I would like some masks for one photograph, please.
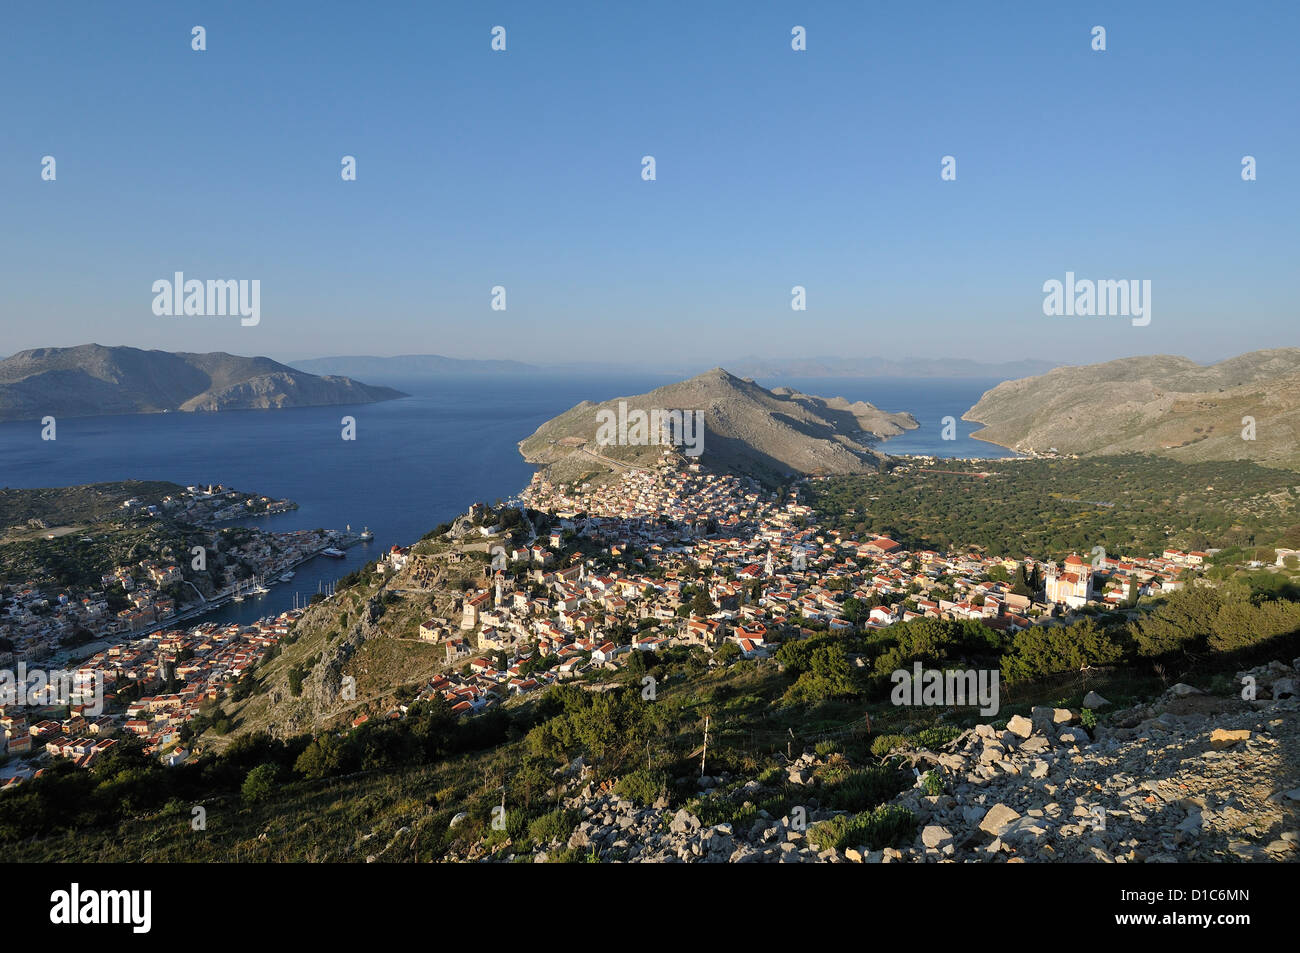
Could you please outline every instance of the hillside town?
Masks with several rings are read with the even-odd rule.
[[[136,637],[176,623],[182,617],[220,605],[263,580],[273,580],[326,549],[348,544],[347,534],[330,530],[268,531],[247,528],[222,532],[214,527],[233,520],[284,513],[297,508],[296,503],[238,491],[222,485],[192,486],[153,505],[134,498],[121,502],[122,514],[165,520],[206,532],[202,565],[196,568],[192,552],[158,554],[103,572],[96,585],[53,585],[41,580],[19,580],[0,587],[0,667],[47,659],[70,646]],[[233,570],[216,577],[205,564],[209,558],[218,559]],[[79,541],[91,549],[98,540],[88,535]]]
[[[0,703],[0,731],[4,732],[2,753],[22,759],[0,771],[0,789],[37,776],[49,760],[63,758],[87,768],[127,735],[140,739],[147,754],[157,754],[173,765],[190,756],[182,741],[182,729],[234,685],[286,637],[303,610],[292,610],[250,625],[204,623],[188,630],[171,630],[111,646],[78,665],[71,673],[88,690],[71,705],[48,690],[45,698],[26,698],[26,706]]]
[[[698,647],[715,659],[763,659],[772,654],[782,641],[822,630],[845,632],[878,629],[919,618],[972,619],[1008,635],[1034,625],[1066,624],[1075,612],[1124,608],[1132,599],[1175,591],[1212,554],[1172,550],[1148,557],[1073,554],[1060,563],[979,554],[914,551],[887,537],[862,538],[819,529],[797,483],[783,494],[772,493],[747,478],[709,473],[666,454],[664,467],[628,471],[615,483],[562,487],[536,476],[517,502],[556,520],[544,545],[514,546],[479,588],[466,594],[459,619],[431,618],[420,627],[420,639],[444,645],[449,671],[427,685],[420,697],[443,696],[459,713],[472,714],[510,697],[565,680],[627,666],[634,653]],[[390,568],[397,572],[419,557],[395,546]],[[1014,591],[1020,574],[1041,581],[1034,594]]]
[[[1005,633],[1068,621],[1075,612],[1123,608],[1135,598],[1179,589],[1212,553],[1168,550],[1155,557],[1070,556],[1061,563],[911,549],[887,537],[862,538],[820,529],[803,497],[806,480],[777,494],[747,478],[715,474],[671,456],[662,467],[629,471],[614,483],[564,487],[537,476],[513,505],[543,516],[544,528],[525,543],[512,542],[479,503],[465,517],[479,522],[473,541],[493,552],[477,586],[464,593],[453,616],[427,618],[418,628],[418,640],[443,647],[446,664],[411,699],[444,698],[455,714],[471,715],[561,681],[585,677],[590,685],[634,662],[636,653],[697,648],[711,665],[770,656],[782,641],[816,633],[874,630],[920,618],[969,619]],[[63,718],[6,707],[0,717],[5,754],[21,759],[0,783],[18,784],[54,757],[90,765],[124,735],[138,737],[149,751],[173,762],[187,758],[182,729],[206,706],[219,701],[291,631],[301,609],[248,625],[177,627],[106,647],[75,670],[102,687],[105,711],[89,716],[85,705],[65,706]],[[391,579],[427,576],[429,561],[465,558],[463,546],[437,557],[395,545],[377,567]],[[322,543],[285,533],[280,552],[263,539],[250,558],[300,558]],[[154,565],[112,577],[123,585],[164,586],[175,567]],[[31,638],[1,661],[6,665],[33,657]],[[382,712],[382,718],[402,718],[410,703]],[[376,712],[352,715],[351,726],[363,725]],[[1026,594],[1024,579],[1038,579],[1041,590]],[[60,602],[57,619],[76,608]]]

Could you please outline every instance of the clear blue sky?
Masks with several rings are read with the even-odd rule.
[[[0,352],[87,342],[292,357],[423,352],[513,359],[722,362],[738,356],[907,354],[1077,362],[1172,352],[1210,361],[1260,347],[1297,345],[1300,178],[1300,6],[1287,1],[1236,8],[1220,3],[443,3],[133,2],[0,5]],[[151,283],[178,270],[190,277],[261,279],[262,324],[250,329],[229,318],[156,318]],[[1152,324],[1138,329],[1122,318],[1045,318],[1041,284],[1070,270],[1082,277],[1151,279]],[[508,311],[489,310],[490,287],[507,287]],[[790,311],[790,288],[807,286],[808,311]],[[508,52],[490,51],[490,28],[506,26]],[[1259,181],[1241,181],[1241,156],[1257,157]],[[357,156],[358,181],[341,181],[340,158]],[[957,181],[940,181],[940,157],[957,157]],[[658,181],[641,181],[640,157],[656,156]],[[207,27],[207,52],[190,50],[190,28]],[[808,28],[808,51],[790,50],[793,25]],[[1107,27],[1107,52],[1090,50],[1093,25]],[[57,182],[40,180],[43,155],[57,158]]]

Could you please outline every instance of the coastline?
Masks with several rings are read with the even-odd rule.
[[[227,606],[231,603],[237,590],[229,589],[214,598],[189,608],[149,627],[127,633],[115,633],[68,649],[49,658],[57,664],[65,665],[77,664],[109,647],[146,638],[156,633],[173,628],[193,628],[186,623],[201,624],[202,618]],[[362,542],[358,535],[346,540],[332,541],[309,555],[268,572],[267,576],[274,576],[267,582],[270,587],[290,584],[280,582],[279,576],[319,558],[323,549],[332,546],[348,549]],[[263,618],[280,614],[273,611]]]

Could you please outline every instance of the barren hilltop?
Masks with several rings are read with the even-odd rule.
[[[518,445],[526,461],[545,466],[549,479],[560,482],[589,478],[636,466],[653,466],[666,448],[659,445],[598,445],[598,414],[603,410],[618,415],[620,401],[630,410],[702,411],[705,431],[700,462],[714,470],[746,473],[768,481],[796,474],[856,473],[874,467],[882,455],[872,449],[872,443],[919,426],[909,413],[887,413],[868,403],[808,396],[784,387],[768,390],[749,379],[742,379],[719,367],[692,378],[639,395],[617,398],[598,404],[586,400],[544,424]]]
[[[98,415],[242,409],[275,409],[291,407],[370,403],[406,396],[392,388],[370,386],[345,377],[320,376],[304,373],[264,357],[244,357],[223,353],[180,353],[91,344],[68,348],[45,348],[22,351],[0,362],[0,420]]]
[[[1163,355],[1123,359],[1095,365],[1059,367],[1044,375],[1005,382],[987,392],[963,418],[986,425],[974,437],[1013,449],[1084,454],[1152,452],[1188,462],[1243,459],[1300,469],[1300,347],[1254,351],[1206,367],[1183,357]],[[1254,440],[1242,437],[1250,421],[1254,423]]]

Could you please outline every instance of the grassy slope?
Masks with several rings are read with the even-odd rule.
[[[92,522],[120,513],[121,503],[128,499],[138,498],[149,504],[159,503],[164,496],[173,495],[183,490],[179,485],[160,481],[123,481],[54,488],[0,488],[0,527],[8,527],[35,518],[43,520],[51,525]]]
[[[12,859],[19,861],[362,861],[374,853],[386,861],[433,861],[454,845],[462,847],[486,833],[490,808],[500,800],[500,788],[525,757],[526,743],[517,740],[482,753],[463,755],[446,763],[364,773],[347,778],[287,783],[270,803],[247,805],[232,795],[206,801],[207,831],[190,830],[190,805],[176,805],[172,811],[134,819],[113,829],[80,832],[13,846]],[[810,710],[776,708],[775,703],[791,681],[771,662],[715,670],[697,680],[662,686],[657,702],[675,711],[675,729],[654,743],[652,754],[656,766],[684,776],[698,775],[700,731],[706,710],[711,717],[708,770],[738,773],[742,782],[771,768],[789,741],[796,755],[840,726],[860,723],[864,710],[871,712],[875,734],[836,734],[834,740],[856,766],[875,762],[868,750],[872,737],[895,733],[912,734],[938,722],[939,709],[902,709],[885,703],[834,702]],[[1078,707],[1086,689],[1097,689],[1118,705],[1160,691],[1156,678],[1119,671],[1084,685],[1075,681],[1005,693],[999,721],[1027,711],[1034,703]],[[967,725],[986,720],[968,708],[953,723]],[[471,818],[455,829],[449,829],[451,818],[465,810]]]

